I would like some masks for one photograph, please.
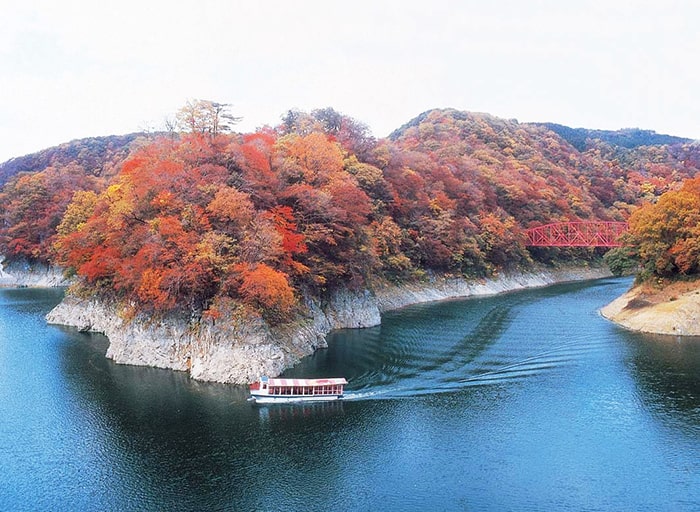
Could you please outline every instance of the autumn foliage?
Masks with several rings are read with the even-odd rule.
[[[643,268],[643,277],[667,277],[679,274],[694,275],[700,271],[700,176],[684,182],[679,190],[665,192],[655,204],[647,203],[633,214],[630,219],[630,240],[635,247]]]
[[[625,220],[641,201],[654,199],[695,174],[700,166],[700,151],[692,144],[629,148],[619,148],[594,140],[581,151],[545,127],[452,110],[428,111],[379,142],[372,138],[365,126],[328,108],[308,113],[289,111],[278,128],[265,128],[251,134],[228,134],[223,130],[196,129],[131,146],[120,160],[108,162],[109,173],[94,173],[73,161],[12,175],[1,190],[0,255],[55,262],[77,275],[85,290],[106,295],[149,312],[179,311],[216,317],[216,303],[232,301],[258,311],[273,323],[290,319],[305,296],[320,297],[339,287],[362,288],[378,277],[394,280],[412,279],[433,271],[481,277],[537,259],[567,258],[572,253],[562,250],[531,252],[524,246],[523,230],[545,222],[572,220]],[[697,216],[697,185],[690,181],[678,194],[661,196],[658,206],[682,213],[673,241],[666,233],[653,243],[644,226],[662,225],[668,216],[646,206],[631,218],[644,250],[658,271],[696,272],[700,250],[692,227],[685,225]]]
[[[374,260],[358,241],[366,239],[371,202],[354,177],[345,170],[345,153],[324,134],[315,132],[305,136],[291,134],[281,137],[210,138],[195,133],[174,141],[166,138],[147,146],[124,162],[121,172],[99,195],[78,194],[67,208],[54,245],[56,263],[71,269],[97,290],[106,290],[154,312],[185,308],[194,312],[205,310],[221,294],[238,299],[263,312],[270,319],[282,319],[289,315],[298,299],[295,289],[321,290],[334,283],[362,283]],[[259,173],[268,174],[270,179],[261,180]]]

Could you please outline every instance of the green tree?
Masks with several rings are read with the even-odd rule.
[[[610,249],[604,256],[605,261],[613,275],[622,276],[634,274],[639,269],[639,258],[636,249],[628,246]]]

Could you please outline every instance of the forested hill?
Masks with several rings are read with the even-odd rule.
[[[484,114],[442,109],[425,112],[391,134],[390,140],[403,150],[416,151],[449,170],[463,169],[471,178],[463,181],[480,183],[482,194],[495,194],[496,205],[513,214],[521,226],[527,227],[532,222],[579,218],[618,219],[627,217],[631,208],[645,200],[650,200],[679,185],[684,179],[695,175],[700,167],[700,143],[690,141],[665,145],[638,146],[632,149],[589,138],[588,148],[583,152],[543,124],[521,123]],[[485,206],[491,211],[494,206],[493,202]]]
[[[154,134],[132,133],[132,134],[85,138],[72,141],[31,154],[14,158],[0,164],[0,188],[13,176],[22,172],[38,172],[50,167],[65,167],[69,165],[82,167],[86,174],[97,176],[110,176],[116,172],[115,166],[127,157],[133,145],[141,141],[154,138]]]
[[[652,130],[644,130],[636,128],[630,128],[612,131],[608,130],[598,130],[582,128],[575,128],[553,123],[543,123],[541,124],[559,135],[580,151],[584,151],[594,146],[597,141],[611,145],[630,149],[642,146],[655,146],[690,143],[692,139],[656,133]]]
[[[102,293],[146,311],[184,310],[216,315],[223,304],[238,304],[264,315],[271,321],[283,321],[295,313],[304,295],[322,296],[336,287],[369,287],[375,278],[398,280],[419,278],[429,271],[485,276],[509,267],[529,265],[533,260],[571,257],[571,252],[552,250],[530,253],[524,245],[523,229],[558,220],[593,219],[625,220],[637,205],[675,187],[699,171],[700,151],[695,142],[627,149],[598,141],[582,152],[547,127],[449,109],[425,112],[383,140],[375,140],[363,124],[328,108],[309,113],[290,111],[279,126],[248,134],[223,133],[209,118],[191,118],[190,130],[149,141],[134,139],[93,165],[78,164],[78,157],[11,176],[1,189],[0,253],[8,257],[52,261],[77,274],[85,291]],[[578,257],[592,254],[579,250]]]

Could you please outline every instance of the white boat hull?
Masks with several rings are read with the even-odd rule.
[[[288,403],[311,402],[324,402],[338,400],[342,398],[342,395],[285,395],[285,396],[261,394],[260,395],[252,394],[249,400],[255,403],[262,404],[269,404],[276,403],[281,404]]]

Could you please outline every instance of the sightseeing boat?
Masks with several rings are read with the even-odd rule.
[[[269,378],[264,376],[257,382],[250,385],[250,396],[249,400],[258,403],[279,403],[325,401],[337,400],[343,397],[344,387],[347,383],[345,378],[297,379]]]

